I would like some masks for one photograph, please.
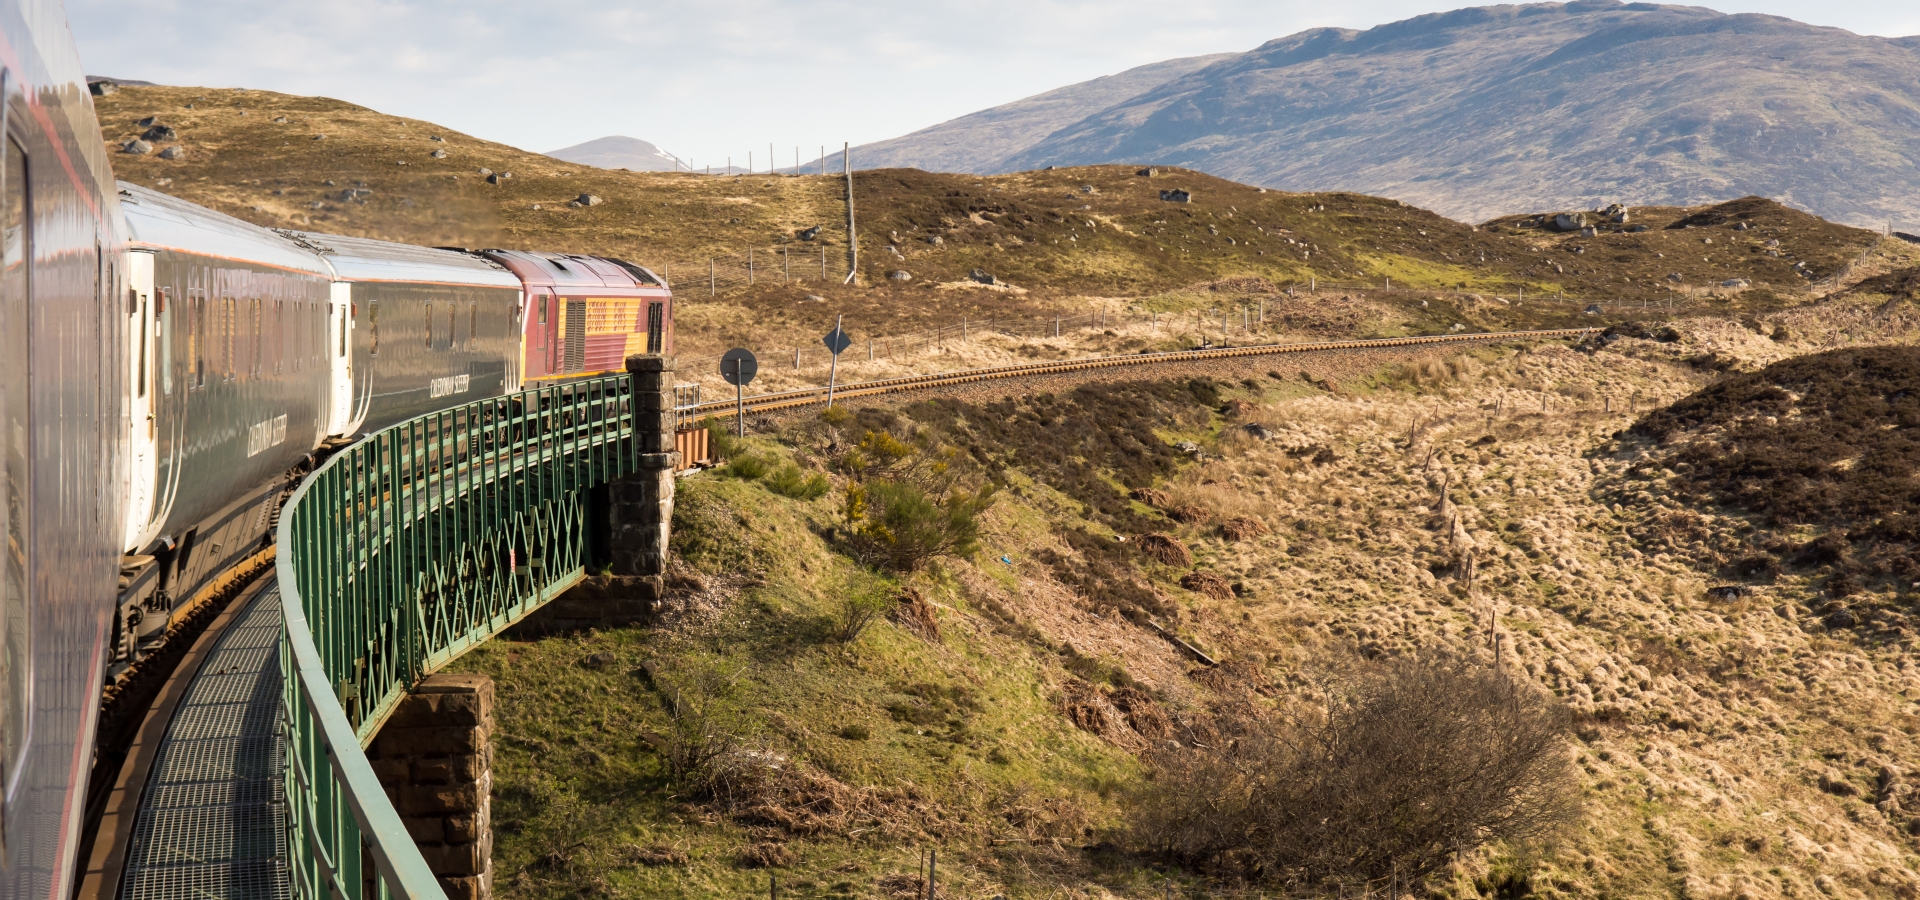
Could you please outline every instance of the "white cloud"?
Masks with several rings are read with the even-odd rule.
[[[1365,27],[1454,6],[1432,0],[1369,0],[1340,4],[1294,0],[1187,0],[1177,3],[1118,0],[930,0],[911,4],[815,0],[739,0],[725,4],[654,3],[619,5],[583,0],[331,0],[323,4],[284,0],[69,0],[69,14],[88,72],[176,84],[235,86],[330,96],[534,150],[547,150],[618,132],[644,138],[699,162],[742,161],[751,149],[761,163],[769,140],[790,160],[792,149],[887,138],[995,104],[1129,67],[1178,56],[1247,49],[1310,26]],[[1908,2],[1831,0],[1812,11],[1803,0],[1741,0],[1718,8],[1803,17],[1867,34],[1920,33],[1920,13]]]

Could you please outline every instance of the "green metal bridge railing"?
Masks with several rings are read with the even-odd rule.
[[[623,375],[564,384],[473,403],[400,423],[345,448],[304,480],[288,502],[278,527],[277,575],[284,604],[281,655],[285,686],[286,786],[294,895],[303,898],[360,898],[370,882],[373,897],[444,898],[443,892],[378,781],[364,752],[389,712],[419,679],[517,621],[580,580],[590,560],[586,490],[636,472],[640,456],[632,377]],[[379,877],[364,870],[369,858]]]

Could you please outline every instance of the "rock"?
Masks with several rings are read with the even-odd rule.
[[[1587,315],[1600,315],[1603,311],[1602,307],[1598,304],[1591,304],[1582,311]]]
[[[276,116],[271,121],[276,124],[288,124],[290,121],[288,117],[284,116]]]
[[[1597,228],[1591,226],[1580,229],[1581,236],[1586,237],[1593,237],[1597,236]]]
[[[186,154],[184,148],[178,145],[174,145],[166,148],[159,153],[159,158],[167,160],[176,160],[184,158]]]
[[[1266,441],[1272,439],[1274,436],[1270,429],[1258,423],[1248,423],[1241,426],[1242,431],[1255,440]]]
[[[443,159],[447,157],[447,152],[443,149],[435,149],[429,154],[431,158],[438,159]]]
[[[543,209],[542,204],[532,204],[531,209],[535,211],[539,211]]]
[[[326,208],[326,203],[319,201],[314,201],[309,204],[309,208],[312,210],[321,210]]]
[[[941,246],[945,243],[943,237],[939,235],[931,235],[926,238],[926,242],[933,246]]]
[[[969,272],[968,278],[975,282],[987,285],[993,285],[997,283],[996,278],[991,274],[981,269],[976,268]]]
[[[157,124],[159,120],[156,116],[148,116],[136,121],[135,126],[144,129]]]
[[[1153,167],[1146,167],[1138,170],[1136,174],[1141,177],[1154,177],[1157,173],[1157,169]]]
[[[1738,231],[1745,231],[1750,230],[1751,226],[1745,220],[1737,223],[1733,226],[1733,230]]]
[[[153,148],[152,144],[144,140],[138,139],[128,141],[121,145],[122,152],[135,155],[144,155],[152,152]]]
[[[1578,231],[1588,226],[1588,220],[1585,213],[1561,213],[1555,215],[1552,221],[1553,228],[1557,231],[1564,232]]]
[[[797,233],[797,238],[802,241],[812,241],[816,239],[821,231],[821,226],[817,225],[803,230]]]
[[[105,79],[91,80],[88,86],[91,94],[95,96],[109,96],[117,92],[119,86],[110,80]]]
[[[1724,288],[1743,288],[1751,286],[1751,282],[1743,278],[1733,278],[1721,282],[1720,286]]]
[[[484,177],[493,175],[494,174],[491,169],[482,167],[477,170],[478,174]]]
[[[585,207],[590,207],[598,205],[604,202],[599,196],[588,193],[583,193],[578,196],[574,202]],[[509,175],[504,177],[511,177]]]
[[[1052,171],[1056,169],[1056,166],[1052,165],[1047,166],[1043,167],[1043,171]]]
[[[1186,203],[1191,202],[1191,192],[1180,189],[1171,189],[1160,191],[1160,199],[1167,202]]]
[[[1089,184],[1082,184],[1080,188],[1081,193],[1089,195],[1097,193],[1097,188]]]
[[[1678,283],[1682,282],[1684,279],[1680,273],[1671,273],[1665,277],[1669,282]]]
[[[1709,588],[1706,592],[1709,598],[1721,601],[1730,601],[1746,596],[1750,589],[1742,585],[1722,585]]]
[[[819,302],[824,302],[827,300],[822,296],[814,294],[810,294],[805,297],[806,301]]]
[[[438,135],[430,135],[428,139],[433,142],[444,142],[444,138]]]
[[[487,183],[496,185],[501,183],[504,179],[502,174],[496,173],[487,175],[485,179]],[[572,202],[577,206],[578,202],[577,200]]]
[[[1180,441],[1173,446],[1175,450],[1185,455],[1197,457],[1203,453],[1202,448],[1196,443],[1189,441]]]
[[[319,141],[325,140],[327,136],[324,134],[316,134],[312,136],[312,140]]]
[[[1822,621],[1827,628],[1837,630],[1857,627],[1860,623],[1859,615],[1849,608],[1842,606],[1825,615]]]
[[[615,661],[612,653],[599,652],[590,655],[581,660],[581,665],[587,669],[600,670]]]
[[[363,187],[352,187],[342,190],[338,198],[342,202],[353,202],[364,203],[373,193],[370,189]]]
[[[177,140],[177,132],[172,126],[156,123],[144,131],[140,138],[144,140],[156,143]]]
[[[888,280],[903,282],[912,281],[912,275],[908,272],[904,270],[894,270],[887,273]]]
[[[1642,233],[1650,230],[1650,226],[1643,224],[1636,224],[1627,230],[1632,233]]]
[[[324,187],[325,186],[331,187],[336,186],[336,182],[332,179],[328,179],[323,182]]]

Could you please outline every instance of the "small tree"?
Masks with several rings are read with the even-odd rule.
[[[892,603],[882,583],[861,581],[847,584],[838,593],[831,622],[830,639],[844,646],[855,643],[875,620],[886,614]]]
[[[1566,746],[1567,714],[1531,685],[1518,683],[1498,672],[1442,657],[1421,657],[1390,662],[1328,694],[1319,713],[1281,724],[1250,715],[1224,724],[1237,737],[1218,750],[1185,749],[1160,753],[1153,761],[1157,777],[1141,798],[1138,835],[1156,849],[1198,862],[1234,865],[1264,877],[1299,881],[1400,876],[1416,881],[1444,866],[1454,854],[1495,841],[1523,842],[1544,836],[1572,819],[1579,807]]]
[[[746,723],[738,702],[739,673],[717,663],[699,662],[671,675],[659,676],[657,683],[668,717],[668,728],[659,745],[670,775],[684,785],[697,791],[705,790],[713,777],[716,764],[740,746]]]

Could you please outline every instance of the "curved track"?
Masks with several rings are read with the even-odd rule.
[[[992,380],[1136,366],[1311,352],[1360,350],[1425,345],[1580,337],[1600,333],[1597,328],[1577,328],[1261,345],[1112,356],[1023,364],[903,377],[838,385],[832,395],[838,400],[966,384]],[[829,389],[821,387],[758,395],[744,399],[746,411],[767,412],[809,405],[826,401]],[[696,418],[734,416],[736,401],[724,400],[698,404],[685,412]]]

